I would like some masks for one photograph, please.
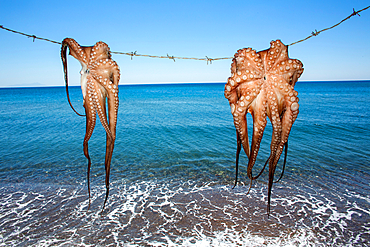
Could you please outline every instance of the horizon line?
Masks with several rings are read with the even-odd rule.
[[[181,84],[222,84],[227,82],[225,81],[204,81],[202,82],[154,82],[132,83],[127,83],[119,84],[119,86],[126,86],[145,85],[165,85],[174,84],[172,85]],[[46,85],[38,83],[34,83],[36,84],[13,85],[0,86],[0,88],[23,88],[54,87],[65,87],[65,85]],[[297,81],[297,83],[304,82],[302,83],[310,82],[314,82],[312,83],[319,82],[357,82],[370,81],[370,79],[341,79],[339,80],[301,80]],[[80,87],[80,85],[69,85],[69,87]]]

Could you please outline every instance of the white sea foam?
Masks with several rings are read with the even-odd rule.
[[[249,186],[240,186],[231,191],[231,186],[224,186],[208,184],[202,185],[190,182],[160,182],[156,181],[127,184],[123,182],[114,182],[104,213],[100,211],[106,191],[92,187],[91,209],[87,212],[88,202],[86,188],[31,186],[33,187],[15,186],[1,189],[1,194],[5,196],[0,199],[0,235],[1,245],[60,246],[202,246],[314,246],[340,245],[345,246],[360,245],[368,241],[370,230],[368,204],[360,204],[356,201],[360,196],[365,203],[370,198],[352,194],[343,195],[326,198],[324,192],[309,193],[310,187],[292,190],[289,184],[275,185],[270,218],[266,213],[266,190],[263,185],[252,189],[250,195],[245,195]]]

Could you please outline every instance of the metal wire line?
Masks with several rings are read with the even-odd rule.
[[[369,8],[370,8],[370,6],[368,6],[358,11],[355,11],[354,7],[353,9],[353,13],[347,17],[336,24],[330,27],[323,29],[319,31],[315,30],[315,32],[312,32],[311,35],[301,40],[294,42],[288,45],[290,46],[304,41],[308,39],[318,35],[319,33],[330,30],[331,29],[336,27],[345,21],[356,15],[360,16],[359,13]]]
[[[142,57],[157,58],[163,58],[170,59],[174,61],[177,59],[190,60],[194,60],[207,61],[207,64],[212,63],[213,61],[231,59],[234,57],[232,57],[210,58],[206,56],[204,58],[184,57],[170,56],[167,54],[166,56],[148,55],[142,54],[138,54],[137,51],[133,52],[116,52],[112,51],[111,53],[115,54],[126,55],[131,56],[131,60],[134,56]],[[305,38],[287,45],[290,46],[297,44],[315,36],[322,32],[327,31],[331,29],[336,27],[345,21],[346,21],[352,17],[357,15],[360,16],[359,13],[370,8],[370,6],[368,6],[358,11],[353,10],[353,12],[347,17],[336,24],[332,26],[318,31],[316,29],[315,31],[311,33],[311,35]],[[11,32],[25,36],[31,38],[33,38],[33,42],[36,39],[45,41],[61,45],[61,42],[56,41],[45,38],[42,38],[35,35],[32,35],[17,31],[7,28],[0,24],[0,28]]]

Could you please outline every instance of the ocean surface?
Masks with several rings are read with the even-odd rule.
[[[356,82],[298,82],[296,86],[300,100],[300,112],[290,134],[288,155],[284,178],[273,186],[270,217],[267,213],[267,171],[254,183],[248,196],[249,181],[246,175],[247,156],[242,151],[240,163],[239,184],[234,190],[236,137],[229,105],[223,94],[224,84],[140,85],[135,86],[121,85],[116,145],[113,153],[110,184],[110,194],[104,212],[102,208],[105,194],[104,178],[105,132],[98,120],[89,148],[92,160],[91,181],[92,202],[89,211],[86,176],[87,162],[83,154],[82,146],[85,130],[85,119],[76,115],[68,105],[65,88],[0,88],[0,246],[368,246],[370,242],[370,81]],[[272,131],[270,123],[265,131],[255,169],[255,174],[268,158]],[[72,102],[79,112],[83,113],[81,89],[73,86],[70,90]],[[280,175],[282,158],[275,174]],[[248,123],[252,122],[249,114]]]

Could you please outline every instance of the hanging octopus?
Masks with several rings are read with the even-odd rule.
[[[73,39],[67,38],[62,41],[61,57],[63,64],[67,95],[68,101],[72,109],[80,116],[86,116],[86,131],[83,143],[83,148],[84,154],[88,161],[87,177],[89,200],[89,208],[91,203],[90,186],[90,175],[91,161],[88,149],[88,142],[93,132],[96,121],[97,114],[106,132],[106,143],[105,166],[106,178],[105,176],[106,194],[103,207],[103,210],[108,199],[109,191],[109,185],[110,167],[114,146],[116,135],[117,116],[119,103],[118,94],[118,85],[120,78],[120,71],[116,62],[111,59],[110,49],[106,43],[100,41],[93,46],[81,46]],[[73,107],[70,101],[68,90],[67,55],[66,56],[67,46],[69,49],[69,53],[80,62],[82,67],[81,72],[81,85],[83,97],[83,105],[85,109],[85,115],[79,114]],[[106,101],[108,105],[108,112],[106,108]]]
[[[251,182],[259,177],[264,169],[267,163],[269,164],[268,200],[267,211],[268,215],[270,212],[271,191],[274,180],[274,175],[277,164],[285,146],[285,156],[282,175],[284,171],[288,145],[288,138],[293,124],[296,119],[299,112],[298,93],[294,88],[296,82],[303,72],[303,64],[298,60],[288,58],[288,47],[283,44],[279,39],[275,41],[271,41],[269,49],[258,52],[250,48],[246,48],[238,50],[233,59],[231,67],[231,77],[228,78],[224,93],[229,102],[235,125],[237,136],[236,171],[235,186],[237,184],[238,162],[241,144],[248,158],[247,174]],[[255,163],[267,121],[266,116],[271,120],[273,130],[270,148],[271,150],[270,155],[264,167],[257,176],[253,176],[252,170]],[[253,123],[253,130],[251,147],[249,143],[246,114],[249,113],[252,115]]]

